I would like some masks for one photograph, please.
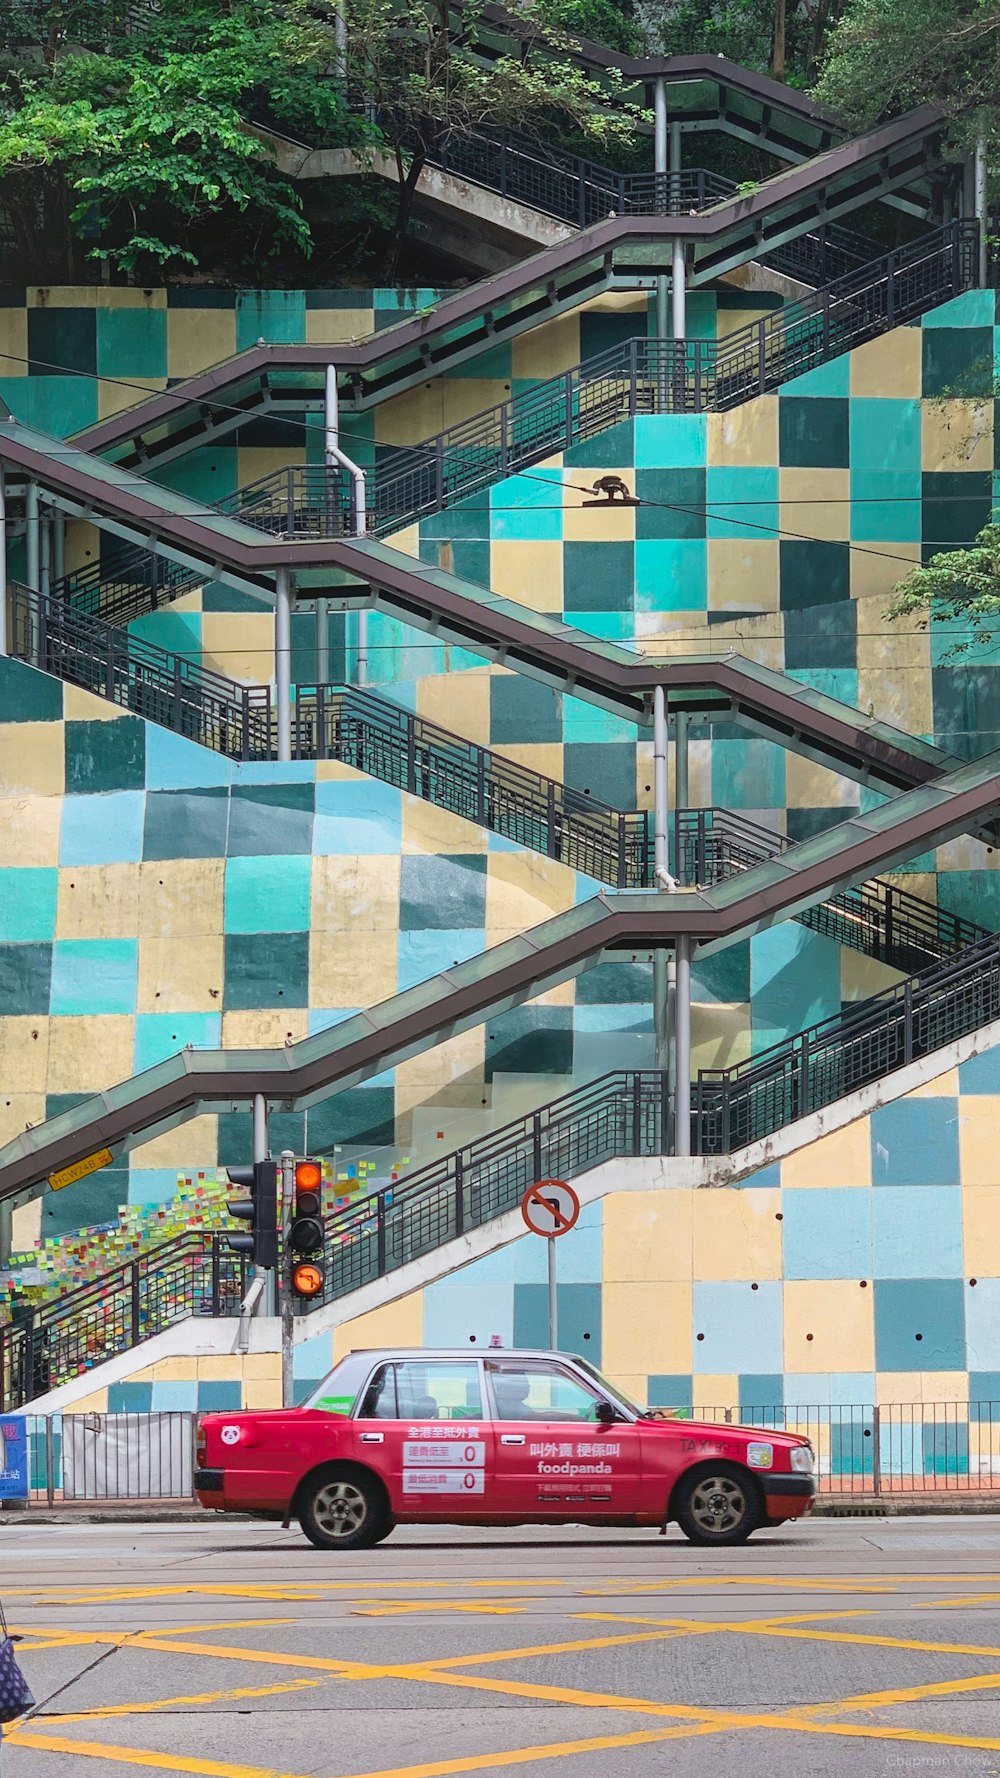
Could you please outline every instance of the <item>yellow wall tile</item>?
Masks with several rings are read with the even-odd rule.
[[[966,1371],[947,1371],[943,1372],[925,1371],[920,1373],[921,1391],[919,1399],[925,1407],[933,1405],[949,1406],[960,1404],[964,1408],[970,1396]],[[964,1426],[966,1422],[966,1414],[962,1412],[948,1417],[952,1425],[958,1423]],[[940,1449],[944,1448],[945,1436],[942,1432]],[[950,1449],[954,1450],[954,1440],[948,1442]],[[970,1353],[970,1367],[974,1359]],[[927,1416],[929,1424],[932,1417]]]
[[[751,1052],[752,1031],[749,1007],[745,1003],[727,1004],[713,1002],[706,1004],[694,1003],[692,1007],[692,1070],[695,1075],[700,1068],[723,1068],[747,1059]]]
[[[56,937],[62,939],[124,937],[136,935],[139,929],[139,866],[136,862],[105,865],[63,867],[60,871],[58,882]]]
[[[737,1409],[739,1400],[739,1377],[735,1374],[695,1374],[692,1380],[693,1390],[692,1397],[694,1407],[700,1409],[713,1409],[721,1412],[727,1409]]]
[[[42,1015],[0,1017],[0,1103],[15,1089],[20,1093],[45,1093],[46,1087],[49,1018]]]
[[[224,1048],[238,1049],[279,1047],[289,1042],[296,1042],[308,1034],[309,1015],[307,1009],[291,1008],[284,1009],[264,1008],[223,1013],[222,1038]]]
[[[397,929],[400,888],[400,862],[397,856],[366,855],[354,856],[321,855],[314,858],[312,874],[311,924],[313,930],[352,931],[356,941],[362,932],[396,933]]]
[[[132,376],[125,382],[120,382],[101,376],[98,381],[98,416],[100,420],[108,419],[134,405],[141,397],[140,391],[157,392],[166,388],[166,377],[153,378]]]
[[[684,1188],[667,1192],[649,1191],[612,1193],[603,1200],[603,1276],[606,1283],[633,1283],[686,1282],[692,1278],[693,1228],[693,1192]],[[685,1363],[678,1368],[686,1372],[690,1362],[690,1352]]]
[[[700,1281],[719,1280],[765,1280],[781,1278],[781,1225],[776,1219],[780,1207],[780,1192],[776,1189],[738,1189],[700,1190],[694,1194],[693,1221],[693,1251],[694,1277]]]
[[[97,1390],[73,1403],[72,1412],[76,1414],[106,1414],[108,1410],[108,1391],[106,1387]]]
[[[924,472],[989,470],[993,469],[993,400],[961,399],[935,399],[922,402],[922,468]],[[939,536],[933,525],[935,510],[931,507],[929,536]],[[929,529],[925,518],[925,533]]]
[[[139,866],[139,934],[187,940],[193,936],[215,937],[224,931],[224,860],[219,858],[152,860]]]
[[[921,549],[920,543],[904,542],[883,543],[868,543],[851,551],[850,570],[850,588],[852,599],[859,600],[876,597],[886,603],[895,585],[908,574],[907,562],[919,565]],[[896,637],[898,625],[882,625],[889,641]]]
[[[184,1381],[194,1380],[197,1374],[197,1361],[194,1355],[180,1354],[158,1359],[153,1366],[149,1368],[146,1374],[153,1381],[173,1380]]]
[[[996,1183],[996,1172],[993,1183],[975,1185],[964,1182],[962,1193],[962,1209],[965,1271],[970,1276],[992,1278],[1000,1276],[1000,1183]]]
[[[368,932],[368,943],[359,933],[348,930],[344,932],[315,931],[310,934],[310,991],[313,1004],[320,1007],[371,1007],[391,997],[396,992],[397,970],[396,940],[384,931],[374,936]]]
[[[841,998],[843,1002],[855,1002],[867,999],[895,984],[901,979],[901,972],[861,953],[845,947],[841,954]]]
[[[41,1199],[36,1199],[33,1203],[14,1208],[12,1216],[11,1239],[12,1250],[16,1252],[32,1247],[40,1238],[41,1226]],[[42,1115],[44,1118],[44,1100],[42,1106]],[[3,1140],[9,1139],[4,1135]]]
[[[707,545],[708,580],[708,608],[713,611],[777,611],[779,603],[779,545],[777,539],[745,540],[735,539],[710,539]]]
[[[263,610],[259,613],[205,613],[201,621],[202,665],[233,679],[256,684],[268,681],[273,675],[273,653],[274,621],[272,615]]]
[[[787,1281],[784,1286],[784,1367],[786,1371],[800,1373],[845,1371],[866,1372],[874,1369],[874,1292],[870,1284],[863,1290],[857,1280]]]
[[[816,540],[842,541],[850,538],[850,470],[844,469],[782,468],[779,473],[780,522],[787,531]]]
[[[640,1364],[647,1373],[682,1373],[690,1367],[692,1288],[689,1283],[642,1282],[616,1283],[605,1282],[602,1300],[602,1363],[619,1370]]]
[[[998,1115],[1000,1108],[1000,1098],[992,1095],[966,1095],[960,1099],[958,1108],[960,1173],[963,1186],[992,1186],[997,1182]]]
[[[63,711],[64,720],[100,721],[110,723],[120,720],[122,713],[118,706],[79,687],[67,684],[64,686]]]
[[[489,943],[497,942],[500,932],[519,932],[573,906],[575,902],[575,874],[565,866],[534,853],[492,853],[489,862],[486,895],[486,924]]]
[[[322,344],[360,341],[370,336],[374,330],[374,312],[369,306],[347,309],[306,309],[306,342]]]
[[[61,796],[64,790],[64,733],[62,724],[42,722],[0,723],[0,781],[8,798],[24,795],[35,796]]]
[[[929,1081],[912,1089],[906,1098],[926,1098],[957,1097],[959,1093],[959,1077],[957,1069],[948,1069]]]
[[[522,765],[528,770],[559,781],[563,782],[563,752],[561,743],[527,743],[520,746],[501,742],[493,750]]]
[[[243,1356],[243,1371],[244,1379],[249,1381],[280,1380],[281,1372],[281,1353],[274,1352],[258,1353],[250,1352]]]
[[[5,378],[22,377],[28,375],[28,343],[27,310],[23,307],[5,306],[0,311],[0,376]]]
[[[242,1354],[212,1354],[199,1357],[196,1362],[196,1373],[199,1381],[230,1381],[242,1379]]]
[[[179,942],[178,936],[145,934],[140,938],[137,1011],[142,1012],[165,1011],[221,1011],[224,985],[224,939],[221,930],[214,935],[193,934]]]
[[[915,1404],[921,1402],[922,1372],[902,1373],[882,1371],[875,1374],[876,1404],[880,1406],[903,1405]]]
[[[710,465],[722,464],[735,468],[747,466],[773,466],[778,464],[778,397],[764,396],[735,408],[724,414],[709,414],[707,425],[707,460]]]
[[[512,343],[512,370],[514,379],[547,379],[581,362],[579,314],[566,314],[558,317],[514,339]]]
[[[0,1144],[20,1135],[27,1129],[45,1120],[46,1114],[46,1095],[41,1092],[17,1091],[17,1075],[11,1075],[6,1089],[0,1089]]]
[[[132,1069],[134,1019],[130,1016],[114,1015],[56,1016],[50,1019],[48,1092],[53,1093],[101,1091],[130,1077]]]
[[[191,310],[168,308],[167,315],[168,375],[173,379],[193,376],[206,367],[232,357],[236,350],[235,310]]]
[[[919,399],[922,391],[922,330],[918,327],[903,327],[855,349],[849,357],[851,396]]]
[[[192,1119],[134,1148],[131,1152],[132,1164],[138,1168],[165,1168],[185,1172],[195,1169],[213,1169],[217,1163],[217,1118],[207,1115]]]
[[[3,859],[5,865],[21,867],[50,867],[58,864],[62,802],[57,796],[33,796],[5,797],[0,801],[0,833],[3,837]]]
[[[417,714],[436,722],[466,739],[487,746],[490,739],[490,717],[489,672],[474,669],[450,674],[445,679],[429,677],[417,683]]]
[[[486,1113],[481,1101],[489,1095],[482,1079],[485,1048],[485,1028],[478,1025],[396,1066],[396,1119],[416,1107],[427,1108],[432,1122],[434,1115],[433,1099],[440,1094],[452,1102],[451,1088],[468,1086],[468,1099],[478,1111]]]
[[[855,782],[815,762],[789,751],[785,757],[786,788],[788,804],[792,807],[828,807],[857,808],[859,800],[859,788]]]
[[[781,1187],[872,1186],[872,1172],[869,1123],[866,1119],[861,1119],[843,1128],[825,1135],[805,1149],[784,1158],[781,1163]]]
[[[509,598],[536,611],[561,613],[563,601],[563,549],[560,540],[524,541],[496,539],[491,544],[491,589],[497,596]],[[553,499],[558,499],[558,490],[553,491]]]
[[[335,1328],[333,1336],[333,1364],[352,1351],[388,1347],[420,1347],[423,1339],[423,1293],[419,1291],[346,1322]]]
[[[445,855],[485,853],[488,849],[489,829],[478,827],[463,818],[408,795],[404,795],[402,810],[402,851],[407,854],[422,854]]]
[[[479,415],[503,403],[511,395],[511,384],[506,381],[465,376],[440,378],[442,426],[446,429]],[[483,492],[473,498],[486,502],[488,494]]]
[[[244,1380],[242,1395],[242,1409],[249,1412],[264,1411],[278,1408],[282,1405],[280,1379],[271,1379],[259,1382]]]

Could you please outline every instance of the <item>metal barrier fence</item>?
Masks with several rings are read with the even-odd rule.
[[[764,1442],[769,1431],[788,1431],[809,1438],[816,1452],[818,1495],[869,1503],[912,1496],[962,1495],[981,1498],[1000,1494],[1000,1401],[962,1403],[710,1407],[676,1411],[678,1419],[759,1427]],[[178,1411],[157,1413],[26,1415],[30,1463],[30,1501],[51,1506],[99,1501],[164,1501],[193,1499],[194,1438],[198,1414]]]
[[[871,1500],[916,1495],[1000,1493],[1000,1401],[973,1401],[965,1403],[898,1403],[883,1405],[790,1405],[785,1407],[697,1408],[685,1416],[697,1421],[720,1421],[761,1427],[763,1437],[768,1430],[792,1432],[808,1438],[816,1451],[818,1494]]]
[[[194,1412],[174,1411],[149,1413],[25,1415],[29,1461],[29,1500],[37,1504],[55,1505],[105,1501],[150,1501],[191,1500],[193,1496],[194,1439],[198,1416]]]

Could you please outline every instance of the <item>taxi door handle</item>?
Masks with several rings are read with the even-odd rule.
[[[360,1442],[375,1444],[380,1444],[384,1442],[384,1434],[380,1432],[363,1432],[360,1436]]]
[[[524,1435],[505,1434],[501,1434],[501,1444],[505,1446],[523,1446],[525,1442]]]

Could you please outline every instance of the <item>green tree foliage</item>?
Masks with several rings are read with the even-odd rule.
[[[512,129],[549,137],[569,128],[593,146],[632,134],[638,114],[620,96],[621,82],[613,70],[596,82],[571,59],[571,40],[541,17],[533,0],[505,0],[504,12],[515,27],[523,26],[524,38],[511,37],[511,50],[493,54],[498,33],[487,0],[465,0],[461,12],[461,35],[451,32],[448,0],[348,0],[348,85],[362,93],[396,162],[399,188],[397,215],[382,274],[390,280],[395,276],[420,176],[431,151],[479,128]]]
[[[926,628],[932,620],[954,626],[959,636],[948,651],[952,654],[963,654],[975,645],[995,642],[1000,621],[1000,523],[991,522],[980,531],[972,547],[939,553],[925,566],[917,568],[896,587],[893,600],[885,615],[891,621],[915,617],[920,627]]]
[[[678,54],[703,53],[721,54],[739,63],[800,86],[810,83],[819,67],[828,30],[839,13],[844,0],[676,0],[676,4],[665,4],[663,0],[637,0],[636,19],[650,53]]]
[[[0,75],[0,179],[21,262],[31,281],[74,281],[90,257],[130,275],[152,275],[195,267],[208,255],[254,263],[288,246],[307,254],[312,244],[298,194],[277,172],[248,122],[262,104],[279,126],[320,128],[344,140],[368,134],[362,119],[347,117],[340,87],[328,77],[333,54],[333,27],[301,0],[159,0],[155,9],[138,0],[5,0],[11,12]]]
[[[966,150],[980,133],[1000,141],[1000,4],[995,0],[847,0],[843,15],[831,34],[828,53],[815,95],[858,129],[928,101],[938,103],[950,117],[955,145]]]

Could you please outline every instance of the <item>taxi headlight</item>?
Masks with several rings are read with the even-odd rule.
[[[814,1468],[814,1455],[811,1447],[807,1445],[801,1445],[792,1448],[790,1454],[790,1466],[792,1470],[797,1472],[811,1474]]]

